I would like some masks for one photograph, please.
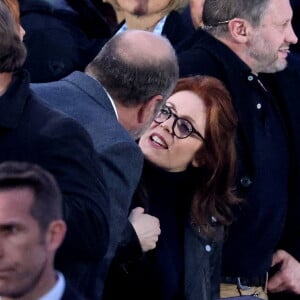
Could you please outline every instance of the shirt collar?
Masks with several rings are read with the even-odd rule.
[[[112,105],[116,115],[116,116],[118,120],[118,114],[116,106],[112,98],[109,93],[108,93],[104,87],[103,88],[107,95]]]
[[[163,28],[166,21],[167,15],[163,17],[156,25],[152,32],[158,35],[162,35]],[[124,32],[128,30],[128,28],[125,22],[122,27],[117,31],[117,34],[120,33]]]
[[[66,284],[65,279],[62,273],[58,272],[56,273],[57,277],[57,280],[55,284],[45,295],[38,299],[39,300],[51,300],[56,299],[58,300],[62,298],[65,288]]]
[[[112,98],[105,88],[101,85],[103,89],[107,95],[107,96],[109,99],[113,108],[117,119],[118,119],[118,114],[116,106]],[[90,74],[87,73],[85,74],[94,80],[99,84],[100,84],[99,81]]]

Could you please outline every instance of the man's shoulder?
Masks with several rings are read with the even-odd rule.
[[[39,97],[34,94],[32,96],[27,98],[27,102],[25,108],[19,121],[18,130],[39,140],[48,140],[49,142],[53,139],[61,140],[74,139],[79,139],[83,144],[88,140],[90,145],[92,145],[89,135],[82,125],[67,114],[48,105],[42,102]]]
[[[62,111],[56,109],[56,108],[49,105],[43,101],[42,100],[40,96],[34,93],[33,93],[26,99],[27,101],[26,106],[23,112],[23,117],[27,118],[28,116],[32,116],[32,118],[28,118],[29,122],[37,122],[46,123],[51,122],[55,123],[52,125],[59,125],[61,121],[62,122],[66,121],[78,124],[71,117]]]
[[[75,71],[73,72],[67,76],[60,79],[61,80],[47,82],[39,83],[33,83],[29,86],[35,91],[41,91],[55,88],[60,87],[65,87],[74,88],[78,86],[78,84],[83,85],[84,87],[85,82],[89,80],[89,76],[84,73],[84,72],[79,71]]]
[[[190,45],[177,50],[178,60],[180,72],[180,77],[199,75],[204,75],[216,77],[226,84],[229,78],[236,78],[236,75],[244,72],[249,72],[250,69],[246,65],[233,50],[229,48],[226,44],[202,30],[198,30],[190,41]]]
[[[99,82],[82,72],[75,71],[68,76],[58,81],[46,83],[32,84],[31,85],[32,90],[40,97],[42,101],[46,102],[48,105],[66,113],[76,119],[83,119],[85,114],[89,119],[92,116],[99,116],[99,114],[103,109],[113,111],[113,110],[108,97],[105,91]]]
[[[194,35],[188,39],[177,49],[177,53],[180,72],[180,77],[198,75],[200,74],[203,75],[217,76],[220,72],[220,70],[225,63],[226,65],[226,61],[223,56],[223,52],[226,50],[226,46],[221,44],[214,38],[207,33],[202,30],[199,30],[194,33]]]

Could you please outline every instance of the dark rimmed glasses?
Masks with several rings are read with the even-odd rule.
[[[163,106],[158,113],[154,120],[154,122],[160,124],[166,121],[172,117],[174,118],[174,121],[172,127],[172,134],[176,136],[177,138],[182,139],[189,137],[190,135],[195,134],[200,137],[201,140],[205,141],[205,139],[193,126],[189,120],[179,117],[174,113],[172,111],[168,106]]]

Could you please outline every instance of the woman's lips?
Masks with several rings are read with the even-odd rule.
[[[160,135],[155,133],[150,136],[150,140],[157,145],[165,149],[168,149],[168,145],[164,138]]]

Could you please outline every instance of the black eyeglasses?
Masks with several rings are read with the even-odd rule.
[[[156,117],[155,116],[154,122],[160,124],[166,121],[172,117],[174,117],[174,121],[172,127],[172,134],[176,136],[177,138],[182,139],[189,137],[193,133],[200,137],[203,141],[205,141],[204,137],[195,129],[191,123],[191,122],[186,119],[179,117],[174,113],[171,110],[168,106],[163,106],[160,110]]]

